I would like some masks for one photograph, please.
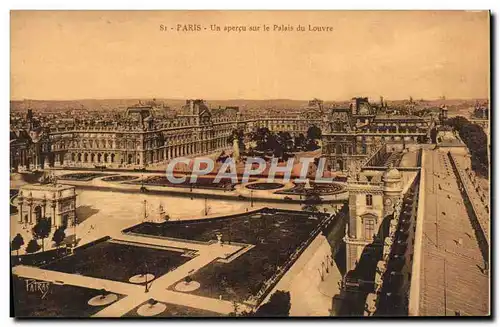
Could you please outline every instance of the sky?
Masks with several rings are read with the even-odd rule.
[[[301,99],[346,100],[358,95],[377,99],[382,95],[388,99],[434,99],[444,95],[448,98],[489,98],[490,55],[489,12],[481,11],[224,11],[11,11],[11,100],[31,99],[46,100],[141,98],[268,99]],[[201,31],[177,31],[177,24],[200,24]],[[224,26],[246,26],[247,32],[224,32]],[[275,24],[292,26],[294,31],[273,31]],[[328,27],[332,31],[309,31],[309,26]],[[212,24],[220,25],[221,31],[210,31]],[[249,26],[259,26],[261,31],[249,31]],[[264,23],[270,27],[270,31],[262,31]],[[305,31],[296,31],[299,24],[305,27]],[[162,31],[161,25],[167,26],[167,31]]]

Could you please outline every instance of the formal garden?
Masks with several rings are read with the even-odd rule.
[[[245,187],[252,190],[272,190],[279,189],[285,186],[285,185],[281,183],[263,182],[258,182],[260,183],[255,183],[246,185]]]
[[[124,282],[139,283],[143,280],[146,281],[146,275],[151,276],[152,278],[161,276],[190,260],[191,258],[187,256],[183,256],[183,252],[178,252],[147,247],[114,243],[109,241],[105,241],[82,249],[77,249],[75,254],[65,257],[42,267],[44,269],[53,270],[62,272],[118,281]]]
[[[282,131],[275,132],[266,127],[260,127],[249,134],[249,141],[253,144],[247,152],[243,145],[245,143],[243,130],[235,130],[229,138],[227,142],[232,143],[234,139],[237,139],[240,146],[240,151],[243,155],[250,156],[262,156],[269,155],[280,158],[285,160],[295,153],[310,151],[314,151],[320,148],[318,142],[322,136],[320,127],[313,125],[308,128],[306,133],[300,133],[296,135],[292,135],[290,132]]]
[[[181,183],[173,183],[165,176],[154,175],[156,176],[149,176],[139,181],[124,182],[128,184],[144,185],[175,187],[189,188],[212,189],[218,189],[233,190],[236,184],[229,178],[222,178],[218,183],[214,183],[215,176],[199,176],[194,184],[190,182],[190,176],[186,176],[186,179]],[[181,176],[176,176],[177,179]]]
[[[275,192],[278,194],[293,195],[307,195],[313,193],[319,195],[331,195],[340,193],[344,192],[346,188],[344,185],[337,183],[322,183],[310,182],[310,188],[306,187],[306,183],[294,183],[293,187],[289,189],[279,191]]]
[[[115,175],[117,176],[113,176],[105,177],[101,179],[102,181],[111,182],[121,182],[134,180],[139,178],[138,176],[124,175]]]
[[[22,317],[33,318],[42,317],[46,318],[53,317],[62,317],[66,318],[73,317],[90,317],[106,307],[105,305],[88,305],[91,299],[108,297],[113,296],[115,301],[125,297],[122,295],[109,293],[104,290],[89,289],[75,286],[54,284],[36,280],[21,278],[16,276],[12,276],[13,298],[12,297],[15,317]]]
[[[84,172],[80,173],[75,173],[65,174],[58,176],[58,179],[64,180],[85,181],[89,181],[99,177],[106,176],[111,176],[112,174],[101,173],[95,172]]]
[[[126,230],[126,232],[207,242],[217,240],[217,234],[222,234],[223,243],[235,242],[255,245],[242,255],[227,263],[215,261],[199,270],[189,277],[201,285],[190,293],[215,298],[222,298],[226,300],[244,301],[253,298],[259,300],[265,295],[263,291],[280,279],[275,277],[288,269],[319,231],[320,224],[330,215],[325,214],[271,209],[263,209],[257,212],[228,217],[200,220],[167,222],[162,224],[142,223]]]

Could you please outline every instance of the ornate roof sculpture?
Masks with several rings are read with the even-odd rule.
[[[385,171],[383,175],[383,180],[386,181],[392,182],[393,181],[399,181],[401,178],[402,177],[400,171],[395,168],[394,168],[392,164],[390,164],[388,170]]]
[[[330,128],[329,132],[336,133],[349,133],[354,130],[352,126],[354,125],[351,119],[350,113],[348,109],[334,108],[331,112],[328,119]]]

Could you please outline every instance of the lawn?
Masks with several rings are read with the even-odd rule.
[[[26,279],[12,276],[13,280],[13,301],[15,317],[26,317],[30,318],[43,317],[89,317],[101,310],[105,308],[105,306],[96,307],[88,305],[88,301],[93,297],[101,294],[99,290],[85,288],[67,285],[50,284],[46,295],[42,298],[43,294],[39,291],[27,291]],[[119,299],[124,297],[120,294]]]
[[[252,249],[229,263],[214,262],[204,267],[192,275],[193,280],[200,282],[201,287],[191,293],[199,295],[217,298],[221,295],[226,299],[242,301],[257,293],[262,287],[276,272],[278,267],[282,267],[301,244],[307,243],[311,232],[329,215],[317,214],[313,216],[309,213],[298,211],[285,211],[270,209],[263,209],[257,213],[237,215],[230,218],[219,218],[203,220],[174,222],[159,224],[144,223],[127,230],[130,232],[201,241],[216,240],[216,233],[222,233],[222,240],[256,245]]]
[[[166,305],[166,310],[163,312],[153,317],[214,317],[219,317],[224,315],[215,312],[194,308],[181,305],[162,303]],[[137,313],[137,310],[143,305],[148,303],[148,301],[145,301],[132,310],[125,314],[123,317],[128,318],[145,318]]]
[[[146,271],[158,277],[179,266],[192,259],[182,255],[182,252],[177,252],[130,245],[118,244],[110,242],[102,242],[92,246],[76,252],[74,255],[62,258],[62,259],[44,266],[43,269],[53,270],[63,272],[83,275],[93,277],[119,281],[128,282],[129,278],[137,274],[141,274]]]

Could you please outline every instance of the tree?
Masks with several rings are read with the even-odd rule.
[[[19,256],[19,250],[24,244],[24,240],[20,233],[18,233],[13,239],[11,243],[11,248],[17,252],[17,256]]]
[[[306,193],[303,207],[302,208],[303,211],[315,212],[319,212],[317,205],[321,203],[322,201],[320,195],[315,191],[313,190],[309,190],[311,191],[306,191]]]
[[[295,148],[296,150],[301,149],[306,146],[306,138],[303,133],[300,133],[299,135],[294,138],[294,142]]]
[[[255,312],[255,316],[262,317],[282,317],[289,316],[289,312],[291,307],[290,297],[290,293],[287,291],[276,291],[270,298],[268,302],[264,304]]]
[[[231,133],[231,134],[227,139],[228,144],[232,145],[235,139],[239,140],[238,141],[238,145],[241,151],[242,150],[243,150],[245,146],[244,143],[244,133],[243,129],[239,128],[240,129],[234,129]]]
[[[465,117],[459,116],[446,120],[443,124],[451,126],[458,132],[460,137],[466,144],[471,155],[471,161],[472,169],[477,173],[487,177],[489,172],[488,147],[487,149],[488,142],[486,134],[479,125],[471,123]]]
[[[40,250],[40,246],[37,241],[36,239],[31,239],[26,248],[26,252],[29,253],[34,253]]]
[[[65,230],[62,226],[56,229],[52,238],[52,240],[58,248],[61,245],[65,238],[66,238]]]
[[[316,140],[321,139],[322,135],[321,129],[315,125],[313,125],[307,129],[307,138],[312,140]]]
[[[435,127],[433,128],[432,128],[430,132],[431,142],[435,144],[437,141],[437,131]]]
[[[42,241],[42,253],[44,250],[44,239],[48,237],[50,233],[51,229],[50,219],[46,218],[41,218],[32,229],[32,232],[35,239],[41,239]]]
[[[309,139],[305,147],[307,151],[313,151],[318,149],[319,147],[317,143],[314,139]]]

